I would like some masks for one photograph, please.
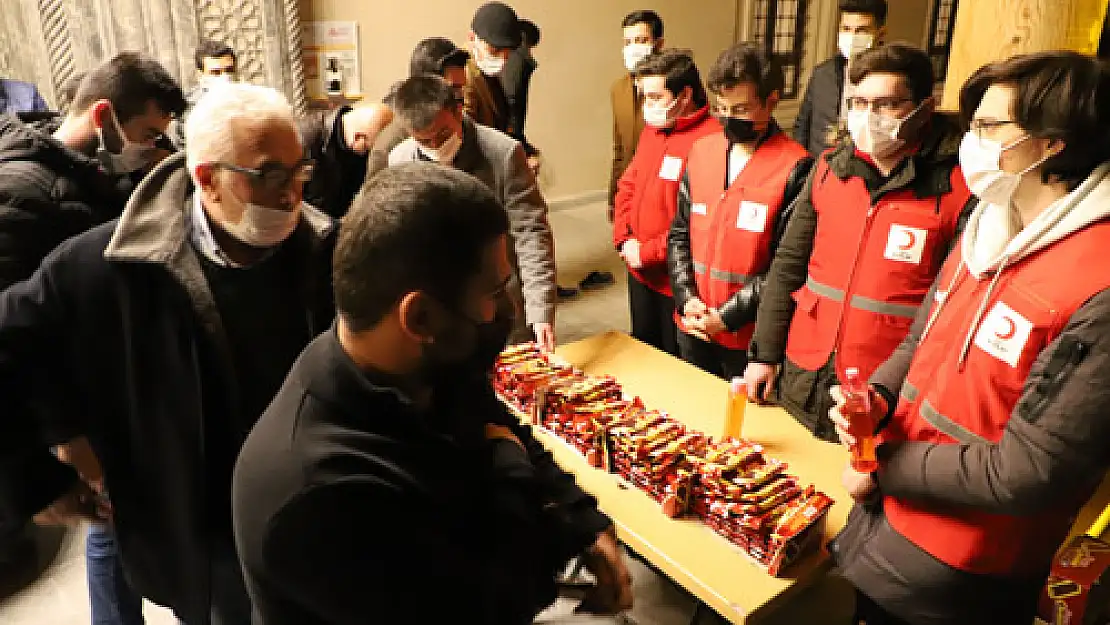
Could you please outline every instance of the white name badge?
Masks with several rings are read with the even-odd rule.
[[[691,205],[691,213],[704,216],[707,215],[708,209],[707,204],[703,203],[696,203]]]
[[[742,201],[738,210],[736,228],[757,233],[761,233],[765,231],[769,208],[767,205],[755,202],[747,201]]]
[[[928,234],[926,230],[892,223],[884,255],[885,259],[917,265],[921,263]]]
[[[659,173],[659,178],[667,180],[677,182],[681,176],[683,165],[683,159],[672,156],[664,156],[664,158]]]
[[[974,344],[988,354],[1016,368],[1030,336],[1033,324],[1003,302],[997,302],[985,318],[977,333]]]

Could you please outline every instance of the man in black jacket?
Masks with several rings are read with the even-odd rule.
[[[747,348],[765,275],[792,212],[792,203],[804,185],[813,162],[803,147],[785,135],[772,116],[785,82],[780,64],[751,43],[737,43],[721,53],[709,74],[707,86],[714,99],[714,111],[724,130],[723,135],[706,137],[696,142],[688,157],[687,166],[680,183],[676,214],[668,236],[668,266],[678,319],[678,347],[684,360],[724,379],[742,376],[747,362]]]
[[[5,402],[0,431],[0,522],[19,522],[38,512],[39,520],[62,520],[88,508],[88,493],[71,468],[58,462],[37,438],[41,412],[71,416],[102,465],[124,568],[137,593],[172,609],[186,625],[249,622],[249,604],[234,552],[230,516],[231,469],[243,439],[274,394],[300,350],[331,322],[330,261],[333,221],[301,203],[301,187],[308,173],[291,108],[277,91],[244,83],[218,86],[195,107],[187,124],[188,152],[165,159],[136,189],[118,222],[105,224],[60,245],[31,277],[0,294],[0,395]]]
[[[370,150],[382,131],[393,119],[392,111],[383,103],[373,103],[356,108],[342,106],[330,111],[315,111],[299,118],[298,123],[307,154],[316,164],[312,177],[304,186],[304,200],[334,218],[341,218],[364,183],[367,175]]]
[[[252,431],[236,465],[233,494],[236,540],[254,605],[254,625],[360,625],[372,621],[394,625],[463,622],[504,625],[528,623],[555,598],[554,574],[579,552],[599,582],[584,604],[587,610],[610,613],[632,607],[631,587],[609,520],[520,423],[495,399],[487,376],[512,327],[513,308],[506,292],[512,273],[507,251],[508,218],[484,183],[457,170],[426,162],[398,165],[376,177],[357,198],[341,227],[332,271],[339,321],[304,351],[276,398]]]
[[[59,126],[47,124],[28,125],[12,117],[0,117],[0,289],[30,276],[49,252],[66,239],[119,216],[127,199],[118,176],[149,166],[156,140],[161,136],[173,116],[181,114],[185,107],[184,95],[174,80],[156,61],[133,53],[122,53],[90,72],[78,87],[72,107]]]
[[[815,67],[811,75],[801,107],[795,121],[794,138],[816,157],[834,144],[837,138],[846,132],[846,128],[842,123],[846,109],[844,102],[851,85],[847,83],[847,69],[851,58],[859,52],[879,44],[884,39],[887,10],[887,0],[839,0],[838,54]]]

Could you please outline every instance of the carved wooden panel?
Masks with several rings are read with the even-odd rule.
[[[304,111],[305,97],[300,45],[300,20],[297,0],[0,0],[0,76],[34,81],[48,100],[55,103],[57,89],[76,73],[86,71],[112,55],[125,50],[138,50],[153,56],[188,89],[197,81],[193,53],[200,38],[225,40],[239,54],[241,75],[251,82],[272,86],[284,92],[298,111]]]

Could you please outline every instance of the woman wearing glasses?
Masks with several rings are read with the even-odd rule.
[[[745,374],[749,396],[759,401],[775,400],[819,438],[836,442],[836,433],[827,413],[833,404],[828,392],[845,368],[857,368],[865,377],[887,358],[904,337],[917,310],[951,246],[971,197],[958,166],[959,128],[933,112],[933,67],[923,51],[897,43],[866,50],[854,58],[849,79],[854,86],[848,118],[851,138],[820,155],[798,200],[793,216],[777,250],[763,290]]]
[[[855,508],[834,549],[845,577],[859,589],[871,613],[867,623],[1029,623],[1053,556],[1082,504],[1091,496],[1110,462],[1110,275],[1105,261],[1110,239],[1110,74],[1096,59],[1069,52],[1050,52],[1012,58],[982,67],[962,88],[960,109],[970,125],[959,154],[968,185],[980,200],[907,340],[871,379],[879,394],[901,398],[887,418],[879,470],[873,474],[845,473],[845,483],[856,498],[869,497],[873,504]],[[843,428],[839,409],[832,414]]]

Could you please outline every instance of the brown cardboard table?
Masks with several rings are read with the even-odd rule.
[[[583,488],[597,497],[603,510],[615,520],[621,541],[705,604],[733,623],[756,622],[799,590],[821,578],[828,568],[827,556],[822,550],[788,567],[781,578],[773,578],[756,566],[737,548],[696,519],[671,520],[662,514],[659,504],[640,490],[628,486],[615,476],[590,466],[578,452],[557,437],[537,429],[540,440],[550,449],[561,466],[574,475]],[[557,349],[559,356],[588,373],[615,376],[629,394],[640,396],[648,407],[662,410],[691,427],[712,435],[721,435],[727,396],[727,383],[620,333],[612,332],[595,336]],[[744,437],[763,445],[767,455],[789,463],[788,471],[798,476],[803,483],[812,483],[837,501],[829,513],[825,541],[843,526],[852,501],[840,484],[840,475],[848,460],[844,448],[819,441],[781,409],[748,404],[743,431]]]

